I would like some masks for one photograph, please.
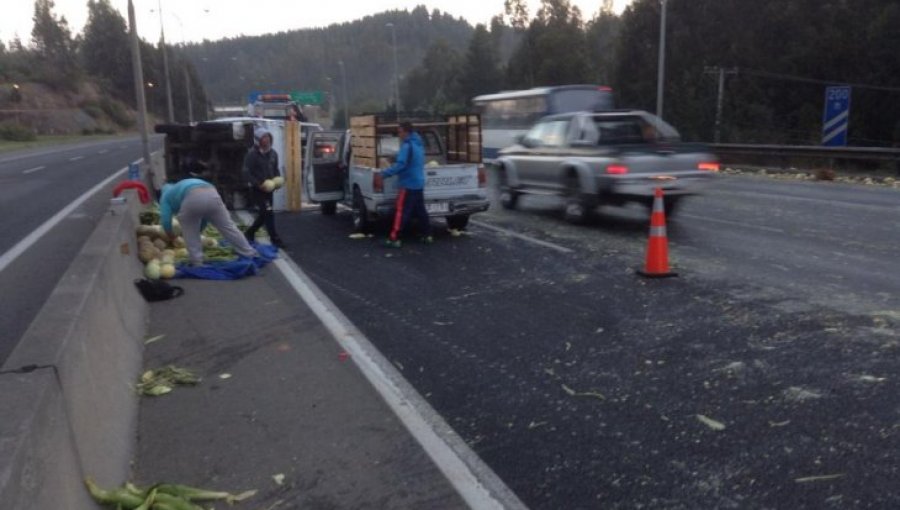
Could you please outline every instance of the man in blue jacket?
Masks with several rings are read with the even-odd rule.
[[[383,171],[383,177],[398,176],[398,192],[395,214],[389,238],[385,241],[385,245],[389,247],[398,248],[402,246],[399,236],[412,218],[418,219],[423,242],[429,244],[433,242],[429,218],[425,205],[423,189],[425,182],[425,174],[424,170],[425,156],[423,142],[420,136],[413,131],[413,125],[409,122],[401,122],[398,129],[398,136],[401,141],[396,161],[391,167]]]

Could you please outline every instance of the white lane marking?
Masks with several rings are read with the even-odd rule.
[[[779,233],[784,233],[786,232],[782,229],[747,223],[738,222],[696,215],[681,213],[680,217],[723,224],[740,227],[760,230],[768,232]]]
[[[40,166],[25,170],[21,173],[25,174],[28,174],[41,170],[45,168],[45,166]]]
[[[84,202],[120,175],[127,171],[128,167],[126,166],[105,179],[58,212],[10,249],[0,257],[0,273],[19,256],[23,253],[35,243],[44,235]],[[143,159],[139,159],[132,163],[140,162]]]
[[[526,509],[525,505],[452,429],[396,369],[284,252],[280,252],[280,258],[273,263],[301,298],[319,318],[342,348],[350,354],[352,360],[470,507],[474,509]],[[243,212],[238,215],[245,222],[253,220],[249,213]]]
[[[26,150],[24,154],[17,154],[0,157],[0,165],[35,157],[40,156],[44,156],[69,152],[82,149],[89,149],[106,142],[87,142],[85,143],[66,144],[52,148],[44,148],[33,150]]]
[[[76,161],[84,158],[84,156],[76,156],[69,158],[69,161]]]
[[[497,231],[518,239],[558,251],[562,253],[574,253],[574,250],[549,242],[537,239],[533,237],[510,230],[478,221],[470,220],[470,223],[486,229]]]
[[[824,199],[763,192],[751,191],[742,191],[738,192],[723,190],[718,190],[714,193],[718,195],[739,197],[747,199],[750,196],[755,196],[795,202],[807,202],[846,207],[878,212],[889,211],[900,211],[900,207],[893,205],[864,204],[837,199]]]
[[[98,150],[98,154],[104,154],[108,152],[108,149],[103,149],[99,151]]]

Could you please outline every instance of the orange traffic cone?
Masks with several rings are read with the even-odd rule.
[[[663,191],[658,187],[655,191],[651,220],[647,254],[645,268],[637,271],[640,275],[653,278],[672,277],[677,276],[677,273],[671,271],[668,260],[668,245],[663,197]]]

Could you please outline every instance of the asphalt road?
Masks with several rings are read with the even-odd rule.
[[[142,156],[138,137],[109,140],[0,155],[0,256],[6,253],[53,216],[108,177]],[[108,205],[111,187],[116,183],[112,183],[79,206],[0,272],[0,365],[6,359],[84,243]],[[151,148],[160,146],[161,138],[152,142]]]
[[[525,198],[518,211],[493,210],[480,216],[468,235],[453,237],[441,229],[433,247],[410,242],[399,251],[380,247],[378,238],[351,240],[349,216],[278,215],[279,230],[299,264],[519,496],[534,508],[900,508],[900,390],[900,277],[894,268],[900,252],[896,218],[900,208],[900,192],[830,183],[797,183],[746,177],[724,177],[709,194],[687,201],[669,227],[671,258],[680,278],[648,281],[633,274],[643,261],[647,232],[646,209],[603,209],[591,224],[576,228],[561,221],[557,202],[546,198]]]

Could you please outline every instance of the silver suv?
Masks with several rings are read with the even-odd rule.
[[[580,112],[555,115],[544,118],[514,145],[501,151],[496,163],[502,206],[513,209],[520,194],[553,194],[566,197],[565,218],[574,223],[584,222],[598,205],[622,205],[627,202],[638,202],[651,206],[655,188],[663,188],[665,195],[666,213],[671,215],[684,196],[698,192],[710,182],[719,168],[718,159],[704,145],[683,143],[677,130],[649,112],[633,111]]]

